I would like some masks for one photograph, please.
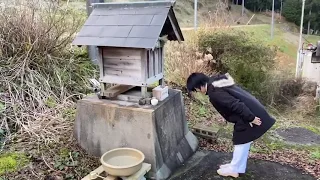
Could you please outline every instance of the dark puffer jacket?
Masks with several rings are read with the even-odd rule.
[[[232,77],[227,74],[225,75],[220,75],[211,77],[208,85],[208,89],[207,93],[209,97],[212,104],[221,115],[229,122],[234,123],[233,140],[234,145],[244,144],[253,141],[257,139],[267,132],[275,123],[275,119],[269,115],[265,108],[256,98],[246,91],[236,85]],[[259,126],[255,125],[254,124],[252,128],[249,123],[253,121],[255,117],[259,117],[263,123]]]

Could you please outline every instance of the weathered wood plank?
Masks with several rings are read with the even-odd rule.
[[[136,86],[128,85],[118,85],[111,87],[106,90],[105,89],[104,96],[108,98],[113,98],[131,89],[135,87]]]
[[[147,93],[147,87],[146,82],[149,75],[147,74],[149,74],[148,69],[148,60],[150,56],[150,55],[149,51],[146,50],[141,53],[142,60],[141,58],[141,80],[143,83],[143,85],[141,87],[141,95],[142,97],[146,97],[148,96]]]
[[[137,86],[143,86],[145,84],[140,78],[128,77],[121,77],[113,75],[106,75],[98,80],[100,80],[100,82],[108,83],[113,84],[111,83],[117,84],[121,84]]]
[[[119,59],[104,58],[103,61],[103,67],[106,68],[111,68],[127,70],[140,70],[141,68],[141,60],[137,60]]]
[[[147,85],[149,85],[153,84],[161,79],[163,79],[163,73],[161,73],[159,74],[154,76],[147,79]]]
[[[104,66],[103,57],[103,52],[101,48],[99,46],[98,49],[98,54],[97,58],[98,58],[100,78],[102,78],[104,75],[105,70],[104,69],[103,64]],[[103,95],[103,93],[105,89],[106,85],[105,83],[100,83],[101,89],[100,88],[101,92],[102,97]]]
[[[100,71],[100,77],[101,79],[104,75],[104,70],[103,66],[104,66],[103,56],[103,52],[101,48],[98,48],[98,59]]]
[[[162,53],[161,49],[163,48],[159,48],[158,51],[158,74],[161,73],[163,73],[161,68],[162,58]]]
[[[154,55],[154,71],[155,75],[159,74],[160,73],[159,70],[159,48],[157,48],[156,50],[155,48]]]
[[[147,95],[148,91],[147,86],[142,86],[141,89],[141,97],[143,98],[147,98]]]
[[[106,67],[108,68],[104,68],[107,73],[104,75],[112,75],[124,77],[131,77],[141,79],[141,71],[139,70],[132,69],[132,70],[117,68],[112,68]]]
[[[169,12],[169,16],[168,16],[171,23],[172,24],[174,25],[172,26],[177,38],[179,42],[182,41],[182,37],[180,37],[180,32],[179,34],[177,27],[173,24],[176,24],[174,22],[174,18]],[[172,9],[169,11],[174,11]]]
[[[161,68],[161,73],[164,73],[164,60],[165,62],[164,56],[165,58],[164,53],[164,49],[162,46],[160,49],[160,53],[161,59],[160,57],[161,60],[160,65],[161,63],[160,70]],[[159,86],[160,84],[163,88],[165,86],[164,79],[164,78],[163,76],[160,80],[159,78]]]
[[[151,51],[150,49],[149,54],[149,56],[148,63],[149,61],[148,65],[149,63],[148,70],[149,73],[148,78],[149,78],[153,76],[154,76],[154,51]]]
[[[164,64],[165,58],[164,60],[165,57],[164,52],[164,48],[161,48],[161,70],[163,74],[164,70]]]
[[[106,58],[111,58],[118,59],[116,58],[123,59],[140,60],[141,58],[141,51],[143,51],[142,49],[126,48],[118,48],[108,47],[104,47],[103,50],[103,57]]]
[[[141,54],[141,80],[145,82],[146,82],[148,76],[147,67],[148,51],[146,50],[144,51],[142,51]]]

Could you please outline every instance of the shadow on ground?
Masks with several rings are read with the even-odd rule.
[[[230,180],[233,178],[224,178],[219,176],[216,172],[219,165],[226,163],[232,158],[232,154],[228,153],[222,153],[210,151],[199,151],[180,169],[169,179],[172,180]],[[292,180],[296,179],[303,180],[315,180],[315,178],[310,175],[304,174],[299,170],[286,165],[280,165],[282,164],[266,161],[249,159],[248,164],[247,173],[236,179],[239,180]]]

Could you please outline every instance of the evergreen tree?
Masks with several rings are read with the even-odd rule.
[[[293,22],[298,25],[300,24],[301,12],[302,8],[301,10],[302,5],[301,0],[286,0],[283,5],[283,15],[288,21]]]
[[[319,29],[320,31],[320,0],[306,0],[304,22],[304,28],[309,29],[309,28],[315,30]],[[302,0],[282,0],[283,4],[282,9],[282,14],[286,19],[287,21],[292,22],[299,26],[300,25],[302,6]],[[268,10],[272,10],[272,0],[245,0],[245,7],[250,10],[254,12],[260,12]],[[275,0],[275,11],[280,12],[281,6],[281,0]],[[242,2],[242,0],[233,0],[234,2],[238,1],[240,6]]]

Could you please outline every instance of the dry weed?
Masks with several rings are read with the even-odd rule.
[[[203,59],[201,54],[197,53],[197,48],[194,46],[189,45],[191,44],[183,43],[179,44],[178,42],[168,42],[165,49],[166,53],[165,69],[166,75],[165,73],[166,78],[168,81],[177,85],[185,87],[186,81],[189,75],[194,72],[200,72],[208,74],[210,72],[207,65],[206,64],[204,59]]]
[[[294,111],[298,113],[302,116],[304,117],[307,116],[314,115],[316,111],[317,103],[314,99],[314,96],[310,95],[299,95],[294,101]]]
[[[0,10],[0,101],[0,105],[4,106],[4,111],[0,116],[2,123],[1,129],[5,129],[8,136],[13,131],[17,131],[24,136],[29,135],[37,140],[58,141],[59,135],[60,134],[70,130],[72,121],[66,117],[74,115],[74,104],[73,99],[79,98],[81,94],[86,88],[86,78],[94,75],[94,67],[84,58],[79,58],[66,52],[75,33],[81,25],[83,20],[78,14],[67,8],[61,8],[57,2],[53,1],[15,1],[14,5],[5,4]]]
[[[209,11],[207,17],[208,18],[205,18],[203,22],[200,23],[200,30],[205,31],[214,31],[217,29],[229,29],[231,24],[236,24],[236,21],[231,13],[232,12],[228,10],[228,2],[224,0],[218,0],[220,1],[216,2],[216,6],[214,11]]]

